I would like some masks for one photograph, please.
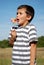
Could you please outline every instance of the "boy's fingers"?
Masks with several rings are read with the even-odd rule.
[[[11,22],[14,22],[12,23],[16,22],[16,19],[15,18],[11,18]]]
[[[15,30],[12,30],[10,33],[10,34],[12,37],[15,32],[16,34]]]

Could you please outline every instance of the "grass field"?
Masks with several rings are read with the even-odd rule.
[[[0,65],[11,65],[11,58],[12,52],[12,48],[0,48]],[[44,48],[37,48],[37,65],[44,65]]]

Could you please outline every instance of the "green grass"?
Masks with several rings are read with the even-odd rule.
[[[44,65],[44,48],[38,48],[37,51],[37,65]]]
[[[38,58],[37,61],[37,65],[44,65],[44,59],[42,58]]]
[[[9,59],[0,59],[0,65],[11,65],[11,60]]]
[[[11,65],[11,60],[12,52],[12,48],[0,48],[0,65]]]
[[[12,52],[12,48],[0,48],[0,65],[11,65],[11,60]],[[37,48],[37,65],[44,65],[44,48]]]

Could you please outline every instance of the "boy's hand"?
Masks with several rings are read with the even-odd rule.
[[[9,39],[9,43],[12,47],[13,46],[14,40],[12,37]]]
[[[16,22],[16,18],[11,18],[11,22],[14,22],[12,23]]]
[[[16,38],[16,31],[15,30],[11,30],[11,34],[10,32],[11,37],[9,41],[10,44],[13,45],[13,43]]]
[[[16,39],[16,31],[15,30],[11,30],[10,36],[11,35],[13,39]]]

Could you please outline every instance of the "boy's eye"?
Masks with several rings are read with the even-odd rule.
[[[18,16],[18,11],[17,14]]]
[[[20,14],[21,15],[23,13],[19,12],[19,14],[17,11],[17,15]]]
[[[20,14],[22,14],[21,11]]]

